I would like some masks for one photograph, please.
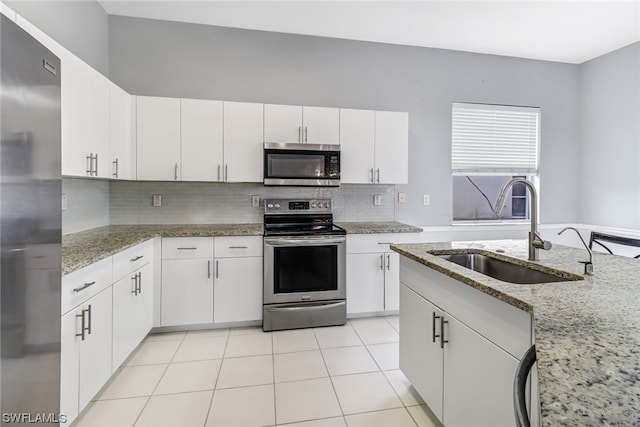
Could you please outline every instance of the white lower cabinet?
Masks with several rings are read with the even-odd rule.
[[[71,423],[79,413],[89,402],[107,381],[112,373],[112,288],[108,287],[62,317],[61,356],[61,412],[67,415],[67,422]]]
[[[113,372],[119,367],[136,347],[145,337],[151,329],[153,320],[153,263],[148,262],[142,267],[135,270],[125,277],[121,279],[113,285]]]
[[[529,314],[406,258],[402,258],[400,294],[400,368],[442,424],[448,427],[497,427],[514,425],[513,394],[513,383],[519,359],[531,344],[531,318]]]
[[[392,233],[388,234],[347,235],[347,314],[360,314],[384,312],[396,312],[399,308],[399,255],[389,249],[389,243],[406,243],[418,241],[419,237],[418,233]]]
[[[161,318],[161,326],[184,326],[188,325],[253,321],[259,321],[262,317],[262,280],[263,276],[262,253],[262,237],[255,236],[247,237],[237,237],[193,238],[163,238]]]

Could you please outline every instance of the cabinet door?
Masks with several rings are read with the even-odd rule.
[[[64,425],[69,425],[77,417],[78,413],[79,369],[80,363],[80,347],[81,339],[75,335],[80,332],[81,325],[80,320],[76,315],[81,315],[81,307],[76,310],[72,310],[61,318],[61,353],[60,390],[60,413],[67,415],[67,421]]]
[[[89,67],[74,55],[65,50],[60,60],[63,71],[61,77],[61,126],[62,148],[62,174],[69,176],[88,176],[88,161],[87,157],[89,153],[86,146],[88,139],[90,116],[88,96],[90,92]]]
[[[513,382],[518,360],[454,318],[445,314],[448,323],[444,334],[449,343],[445,343],[444,362],[444,413],[443,424],[449,427],[475,426],[484,427],[514,426],[513,401]]]
[[[364,254],[347,254],[347,313],[351,314],[380,312],[384,310],[384,257],[382,253],[368,253]]]
[[[296,106],[286,105],[264,104],[264,142],[276,142],[297,143],[302,142],[302,106]]]
[[[111,82],[110,87],[110,128],[111,172],[109,177],[113,179],[124,179],[126,180],[135,179],[134,169],[133,167],[135,156],[135,140],[131,139],[133,135],[134,113],[133,107],[134,99],[130,94]]]
[[[104,178],[111,178],[110,133],[110,81],[104,76],[87,65],[89,76],[90,89],[89,96],[89,129],[88,138],[85,142],[87,151],[98,157],[93,166],[94,170],[92,176]]]
[[[443,351],[440,346],[439,338],[433,336],[439,333],[442,311],[406,286],[401,284],[400,289],[400,328],[401,332],[399,340],[399,362],[401,370],[440,421],[442,420],[443,402]],[[473,413],[463,406],[459,406],[458,410]],[[466,356],[470,357],[474,353],[470,353]],[[469,425],[475,425],[472,421]],[[439,316],[438,320],[433,318]]]
[[[162,326],[184,325],[208,323],[213,323],[213,263],[211,259],[164,259],[162,263],[162,288],[161,321]]]
[[[137,180],[155,180],[168,181],[179,180],[180,172],[179,168],[180,160],[180,99],[172,98],[146,97],[138,96],[137,101]]]
[[[182,181],[224,181],[223,148],[223,116],[222,101],[187,99],[181,99],[181,128],[181,164],[182,168],[181,177]]]
[[[400,112],[385,112],[377,111],[375,115],[375,179],[376,183],[392,184],[406,184],[408,181],[408,113]]]
[[[340,144],[340,120],[338,108],[314,107],[305,106],[303,109],[303,125],[302,138],[305,143],[322,144]]]
[[[218,323],[259,320],[262,318],[263,299],[262,294],[263,265],[261,257],[248,257],[244,258],[221,258],[215,260],[214,305],[214,323]]]
[[[87,324],[90,329],[83,342],[81,340],[79,372],[79,410],[83,409],[109,379],[112,373],[112,287],[109,287],[81,306],[90,309],[90,313],[87,317]]]
[[[224,102],[224,146],[225,180],[229,182],[263,182],[263,177],[264,110],[263,104],[234,102]]]
[[[384,303],[384,311],[399,311],[399,268],[400,254],[393,252],[384,252],[385,262],[385,270],[384,274],[385,280],[385,286],[384,290],[385,294]]]
[[[153,284],[153,264],[149,263],[120,280],[113,285],[113,372],[117,369],[144,338],[151,328],[152,324]]]
[[[340,109],[341,179],[341,183],[372,183],[374,178],[374,171],[375,155],[374,151],[375,125],[375,111],[368,110]]]

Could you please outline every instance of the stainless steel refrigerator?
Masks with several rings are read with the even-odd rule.
[[[0,276],[0,411],[2,425],[32,423],[57,424],[60,420],[60,345],[61,287],[61,123],[60,62],[58,58],[9,19],[1,14],[0,29],[0,78],[1,82],[0,121],[1,134],[0,149],[0,239],[1,253]]]

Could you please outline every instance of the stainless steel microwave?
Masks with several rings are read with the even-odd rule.
[[[273,186],[322,186],[335,187],[340,185],[340,146],[327,144],[276,143],[264,143],[264,185]]]

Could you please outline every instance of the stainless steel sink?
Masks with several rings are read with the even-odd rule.
[[[537,270],[529,267],[499,259],[483,254],[471,252],[467,253],[432,253],[435,255],[459,265],[502,281],[517,284],[534,284],[569,281],[582,280],[583,277],[569,273],[558,271],[558,275]]]

